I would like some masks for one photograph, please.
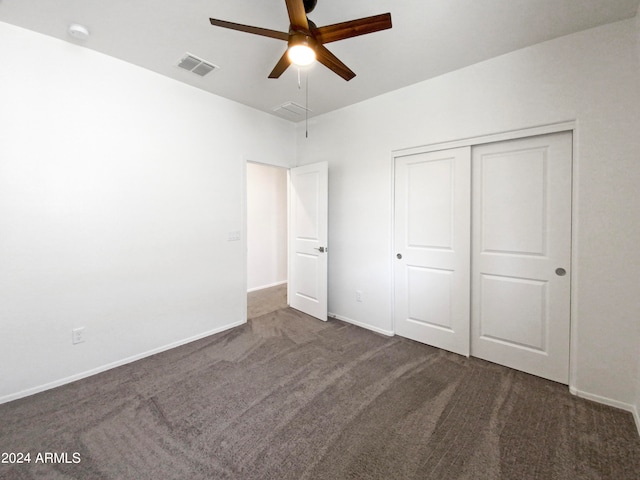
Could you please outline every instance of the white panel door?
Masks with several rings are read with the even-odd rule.
[[[469,356],[470,245],[470,147],[396,157],[395,162],[395,215],[394,304],[395,332],[399,335],[463,355]]]
[[[327,251],[328,229],[328,166],[327,161],[290,169],[290,225],[288,302],[291,307],[325,321],[327,320]]]
[[[571,202],[572,133],[555,134],[481,145],[472,149],[473,175],[472,304],[471,355],[566,384],[569,374]]]

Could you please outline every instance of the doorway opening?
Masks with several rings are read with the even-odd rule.
[[[254,162],[246,162],[247,260],[247,319],[254,318],[287,307],[288,262],[288,169]]]

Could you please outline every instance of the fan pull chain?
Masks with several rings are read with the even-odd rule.
[[[309,113],[308,104],[308,99],[309,95],[308,88],[309,71],[307,69],[305,79],[305,138],[308,138],[308,111]],[[298,89],[301,90],[301,68],[299,67],[297,68],[298,84]]]

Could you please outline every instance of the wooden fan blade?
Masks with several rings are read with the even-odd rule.
[[[212,25],[235,30],[254,34],[282,40],[288,41],[289,37],[288,33],[257,27],[250,26],[227,21],[210,18],[210,22]]]
[[[309,27],[304,6],[303,0],[285,0],[291,26],[294,29],[298,28],[308,32],[309,31]]]
[[[289,66],[291,62],[288,56],[288,49],[280,59],[272,71],[267,78],[279,78]]]
[[[319,44],[316,48],[316,56],[317,60],[338,75],[347,81],[348,81],[357,75],[351,70],[324,46]]]
[[[313,35],[318,42],[323,44],[370,33],[392,28],[391,13],[387,13],[359,19],[321,27],[313,31]]]

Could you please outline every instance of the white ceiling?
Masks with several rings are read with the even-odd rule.
[[[268,75],[287,47],[283,41],[211,26],[208,17],[283,31],[289,30],[285,0],[0,0],[0,20],[89,48],[140,66],[218,95],[293,120],[299,119],[272,112],[275,107],[289,101],[305,105],[304,79],[307,72],[302,73],[302,89],[298,89],[298,71],[291,66],[279,79],[267,79]],[[388,12],[392,15],[393,29],[328,44],[328,48],[358,75],[347,83],[319,63],[309,69],[309,106],[312,116],[330,111],[527,46],[596,26],[632,17],[637,13],[640,0],[320,0],[309,18],[321,26]],[[186,51],[222,67],[218,71],[202,78],[175,66]],[[87,27],[92,35],[85,41],[76,40],[66,32],[71,23],[79,23]]]

